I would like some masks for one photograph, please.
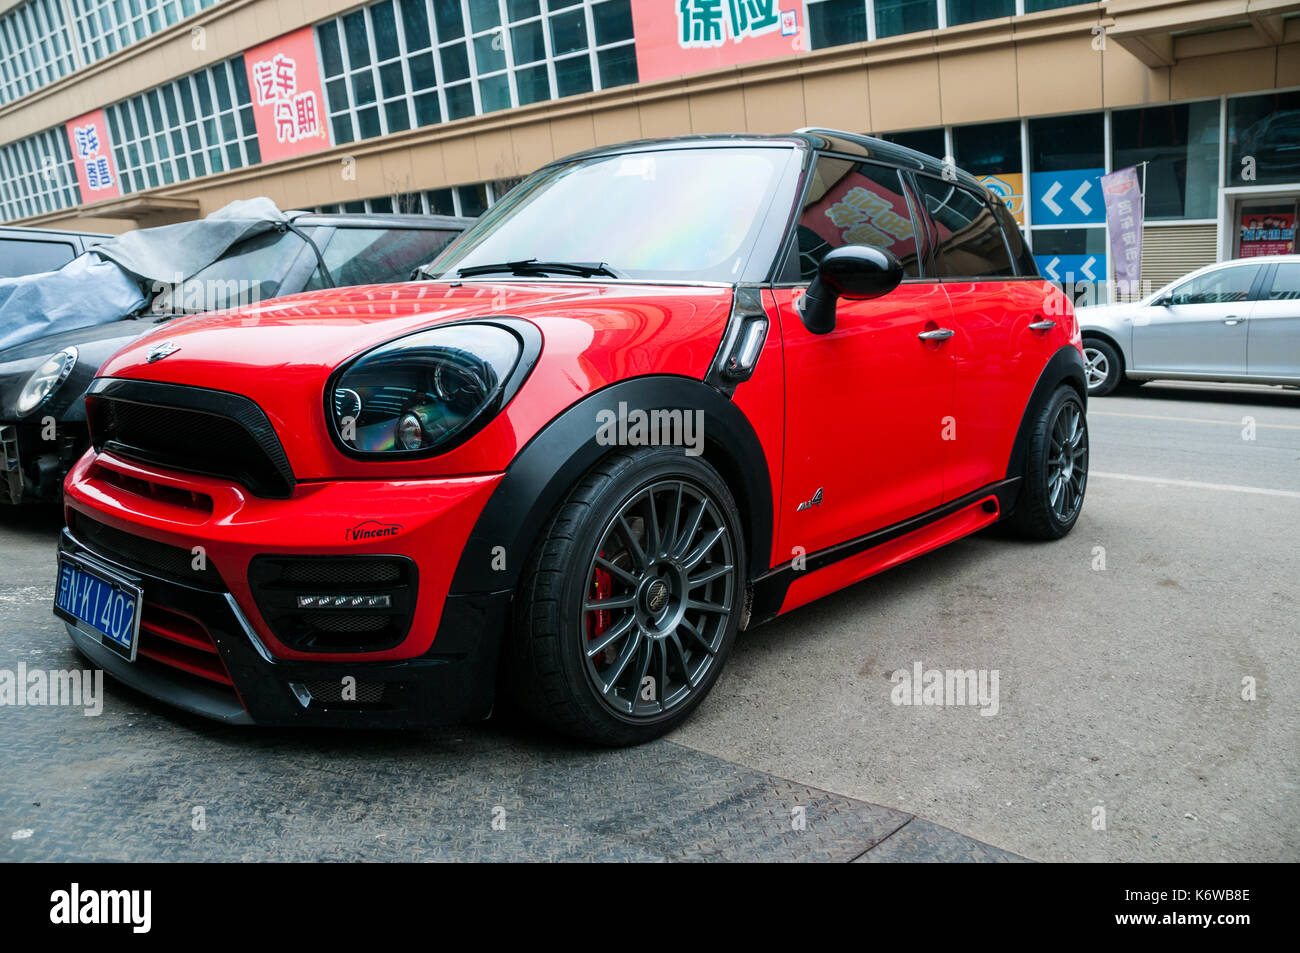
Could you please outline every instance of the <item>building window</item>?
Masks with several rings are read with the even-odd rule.
[[[811,49],[818,49],[868,40],[866,3],[862,0],[821,0],[821,2],[809,2],[807,6]]]
[[[1223,181],[1230,186],[1246,186],[1300,181],[1300,91],[1227,99],[1229,159]]]
[[[70,0],[83,57],[88,63],[107,56],[215,4],[218,0]]]
[[[954,160],[958,167],[976,176],[992,174],[1023,173],[1020,133],[1020,122],[1013,121],[954,127],[953,132]]]
[[[938,8],[936,0],[875,0],[874,6],[877,37],[886,37],[938,28]]]
[[[1031,172],[1054,172],[1104,167],[1104,146],[1103,117],[1100,112],[1029,120]]]
[[[946,0],[947,22],[950,26],[995,18],[1013,16],[1016,12],[1016,0]]]
[[[55,211],[80,204],[81,198],[76,173],[64,128],[60,126],[23,139],[0,146],[0,220],[7,221]]]
[[[1029,13],[1077,5],[1081,5],[1090,0],[1025,0],[1025,12]]]
[[[30,0],[0,16],[0,105],[25,95],[72,72],[76,65],[71,47],[62,0]]]
[[[335,145],[569,95],[637,82],[630,0],[385,0],[317,25],[328,112]]]
[[[942,159],[946,153],[944,130],[940,128],[895,133],[883,134],[879,137],[893,143],[922,153],[934,157]]]
[[[1120,169],[1146,162],[1144,181],[1146,219],[1214,218],[1216,214],[1220,102],[1216,101],[1113,111],[1112,116],[1112,168]]]
[[[123,193],[142,190],[258,163],[260,156],[243,58],[239,56],[104,108]]]

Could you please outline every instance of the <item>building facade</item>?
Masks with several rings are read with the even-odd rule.
[[[265,194],[283,208],[480,214],[526,173],[557,157],[592,146],[645,137],[722,132],[781,132],[821,125],[878,135],[954,161],[1003,194],[1024,227],[1045,275],[1088,283],[1105,296],[1109,259],[1099,178],[1108,171],[1136,165],[1144,182],[1143,281],[1152,286],[1216,259],[1293,250],[1300,183],[1300,0],[656,0],[99,0],[0,0],[0,221],[113,232],[202,216],[234,199]]]

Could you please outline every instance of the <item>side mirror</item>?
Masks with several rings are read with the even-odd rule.
[[[1156,306],[1166,308],[1172,306],[1173,302],[1173,298],[1172,295],[1164,295],[1152,303]]]
[[[822,260],[816,277],[798,303],[801,320],[812,334],[825,334],[835,329],[837,300],[841,297],[860,300],[884,296],[896,288],[903,278],[903,266],[897,257],[887,250],[872,246],[852,245],[831,250]]]

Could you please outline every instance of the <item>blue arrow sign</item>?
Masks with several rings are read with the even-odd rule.
[[[1041,275],[1052,281],[1078,283],[1090,281],[1104,281],[1107,277],[1107,260],[1105,255],[1070,254],[1066,255],[1034,255]]]
[[[1032,220],[1034,225],[1081,225],[1105,223],[1105,207],[1099,180],[1104,173],[1103,168],[1031,173],[1030,188],[1032,200]]]

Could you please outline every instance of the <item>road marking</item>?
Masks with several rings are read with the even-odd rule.
[[[1087,416],[1102,416],[1152,420],[1225,425],[1237,427],[1245,426],[1242,420],[1229,420],[1202,418],[1189,418],[1178,416],[1169,416],[1153,415],[1107,411],[1089,411]],[[1300,431],[1300,425],[1289,425],[1266,423],[1255,423],[1256,428]]]
[[[1181,487],[1283,497],[1300,499],[1300,491],[1292,491],[1267,488],[1223,484],[1105,472],[1091,471],[1088,478],[1112,479]]]

